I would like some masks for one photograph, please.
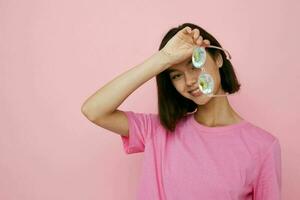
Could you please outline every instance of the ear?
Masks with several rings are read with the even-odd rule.
[[[218,67],[221,68],[223,64],[223,59],[221,54],[219,53],[218,53],[216,58],[216,62]]]

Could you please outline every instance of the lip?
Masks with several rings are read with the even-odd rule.
[[[194,90],[199,89],[199,87],[197,87],[188,91],[190,93]]]
[[[189,94],[194,97],[197,97],[202,96],[202,93],[200,89],[198,88],[199,91],[195,94],[194,95],[191,91]]]
[[[201,91],[199,87],[196,87],[196,88],[189,90],[188,89],[188,93],[192,93],[191,92],[199,89]]]
[[[198,97],[202,95],[203,94],[200,89],[201,88],[197,88],[193,90],[191,90],[190,89],[189,94],[194,97]],[[191,91],[196,91],[194,90],[198,90],[198,92],[194,93]]]

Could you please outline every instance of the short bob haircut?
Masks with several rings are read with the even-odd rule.
[[[188,113],[193,112],[197,109],[198,105],[191,100],[186,98],[179,93],[173,85],[169,76],[168,70],[167,69],[156,75],[156,80],[158,96],[158,109],[160,121],[163,126],[170,132],[174,131],[176,127],[176,123],[183,117]],[[206,48],[207,52],[210,54],[214,61],[218,53],[222,54],[223,64],[219,69],[221,80],[221,86],[224,91],[230,94],[237,92],[240,88],[240,84],[238,81],[231,62],[227,60],[224,51],[213,48]],[[159,47],[160,51],[174,35],[182,29],[189,25],[192,30],[196,28],[200,30],[200,35],[205,39],[209,40],[211,45],[222,47],[220,44],[212,35],[202,28],[194,24],[190,23],[185,23],[169,30],[163,38]]]

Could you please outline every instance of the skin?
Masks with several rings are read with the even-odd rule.
[[[210,127],[223,126],[238,123],[244,119],[233,109],[228,100],[227,96],[217,97],[210,97],[206,95],[202,94],[197,97],[192,96],[188,91],[197,87],[197,82],[198,78],[201,73],[201,69],[194,68],[191,62],[191,58],[188,59],[180,63],[176,64],[169,68],[171,70],[177,70],[169,73],[169,74],[173,84],[177,91],[183,96],[195,102],[198,106],[198,108],[194,115],[195,120],[201,124]],[[214,80],[215,84],[213,94],[225,94],[225,93],[221,86],[221,80],[219,71],[219,67],[222,67],[223,61],[221,55],[217,55],[216,61],[214,61],[210,54],[207,51],[206,61],[204,67],[204,71],[210,74]]]

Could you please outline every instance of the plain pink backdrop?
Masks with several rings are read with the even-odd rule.
[[[48,1],[44,0],[32,1],[0,0],[0,123],[0,200],[100,200],[125,200],[134,199],[138,182],[143,154],[126,155],[122,147],[120,136],[95,125],[88,121],[81,112],[81,106],[85,99],[106,83],[121,73],[138,64],[157,51],[163,35],[171,28],[185,22],[191,22],[200,25],[217,38],[223,47],[231,53],[235,70],[242,85],[239,94],[229,97],[230,102],[243,117],[277,136],[280,140],[282,149],[283,185],[283,197],[287,200],[300,200],[300,185],[299,86],[299,34],[300,5],[298,0],[241,1],[237,0],[219,1],[147,1],[143,0],[127,1],[64,0]],[[138,89],[121,105],[120,109],[141,112],[157,112],[156,87],[154,77]]]

